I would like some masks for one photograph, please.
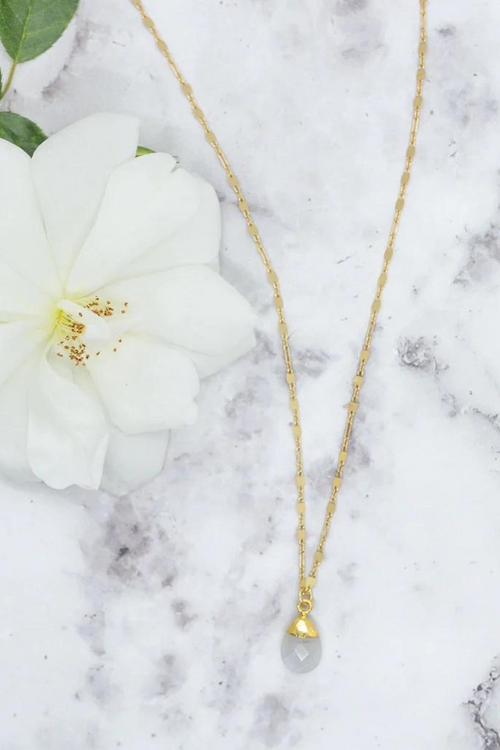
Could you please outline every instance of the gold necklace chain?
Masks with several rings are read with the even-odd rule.
[[[347,415],[332,490],[327,504],[325,517],[311,568],[306,577],[305,481],[303,464],[302,433],[295,373],[282,295],[279,281],[250,210],[239,181],[195,97],[192,88],[184,77],[150,15],[146,12],[141,0],[131,0],[141,16],[144,24],[153,37],[160,52],[168,63],[192,109],[193,114],[204,130],[207,140],[214,150],[225,171],[229,185],[236,195],[238,207],[244,218],[248,229],[267,272],[267,278],[272,287],[286,370],[286,380],[289,391],[293,433],[295,446],[299,553],[298,557],[299,579],[298,609],[302,616],[312,611],[312,593],[316,582],[318,569],[323,559],[325,546],[337,504],[337,496],[342,482],[352,431],[375,329],[401,218],[415,153],[425,75],[427,0],[420,0],[419,26],[418,63],[411,127],[404,168],[401,178],[390,231],[368,323],[353,383],[351,398],[347,406]]]

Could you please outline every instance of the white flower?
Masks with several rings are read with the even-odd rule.
[[[53,488],[106,486],[120,493],[136,486],[162,470],[170,429],[194,422],[199,380],[245,353],[254,344],[254,316],[247,302],[216,273],[220,236],[220,211],[216,194],[209,184],[177,167],[174,157],[160,153],[135,158],[138,141],[138,123],[132,118],[100,113],[78,122],[44,142],[31,158],[9,142],[0,141],[0,470],[17,480],[42,480]]]

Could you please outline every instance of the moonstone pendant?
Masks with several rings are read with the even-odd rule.
[[[287,668],[296,673],[306,673],[316,668],[320,661],[322,652],[321,641],[317,631],[311,619],[304,614],[295,619],[285,634],[282,642],[281,651],[282,658]]]

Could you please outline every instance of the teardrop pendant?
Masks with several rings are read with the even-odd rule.
[[[313,621],[304,614],[302,614],[294,620],[288,629],[283,638],[281,649],[281,654],[284,664],[292,671],[298,673],[305,673],[311,671],[317,667],[321,659],[322,652],[321,641]]]

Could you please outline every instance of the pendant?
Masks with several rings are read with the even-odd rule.
[[[298,673],[305,673],[311,671],[317,667],[321,659],[322,652],[321,641],[318,633],[313,623],[312,619],[307,617],[306,614],[302,614],[294,620],[288,629],[283,638],[281,649],[281,655],[284,663],[289,670]]]

